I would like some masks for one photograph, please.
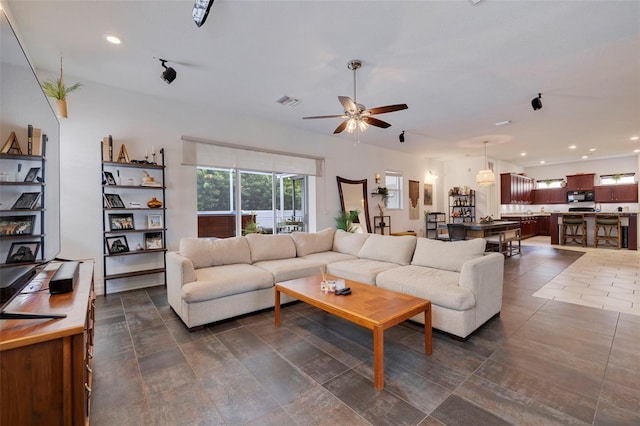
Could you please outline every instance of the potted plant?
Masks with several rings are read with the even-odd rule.
[[[385,208],[387,205],[389,194],[388,189],[385,187],[379,187],[377,188],[377,192],[381,197],[381,199],[384,204]]]
[[[359,211],[355,210],[347,213],[346,211],[341,211],[339,215],[335,218],[336,222],[336,228],[343,230],[347,232],[355,232],[356,228],[353,226],[353,222],[358,218]]]
[[[61,56],[60,65],[60,77],[54,81],[46,81],[41,84],[41,86],[46,96],[51,98],[56,99],[57,105],[58,116],[62,118],[67,118],[67,111],[66,98],[68,94],[82,86],[79,82],[69,86],[65,86],[63,78],[62,63],[62,58]]]

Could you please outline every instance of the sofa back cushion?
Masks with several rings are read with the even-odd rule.
[[[248,234],[246,237],[251,253],[251,260],[255,262],[291,258],[296,257],[296,247],[290,235],[284,234],[266,235],[268,234]]]
[[[358,253],[358,257],[368,259],[394,263],[405,266],[410,264],[416,245],[416,237],[412,236],[395,236],[372,234],[367,239]]]
[[[429,267],[451,271],[458,272],[462,271],[462,265],[467,261],[483,255],[485,250],[486,242],[483,238],[479,238],[468,240],[448,242],[424,238],[418,238],[414,255],[411,264],[413,265]]]
[[[311,254],[329,251],[332,250],[335,231],[335,228],[328,228],[316,233],[294,232],[290,235],[296,247],[297,256],[302,257]]]
[[[196,269],[212,266],[216,266],[232,264],[251,264],[251,256],[248,243],[245,237],[234,237],[223,239],[195,238],[181,238],[179,250],[180,254],[190,259]]]
[[[341,230],[336,230],[334,235],[333,246],[333,251],[357,256],[364,243],[371,234],[357,233],[352,233]]]

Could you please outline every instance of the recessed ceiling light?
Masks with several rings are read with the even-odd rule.
[[[640,153],[640,149],[636,149],[632,152],[636,153]]]
[[[595,148],[591,148],[590,150],[589,148],[589,152],[594,152],[597,150]]]
[[[572,145],[568,147],[568,148],[572,150],[577,148],[576,145]]]
[[[638,136],[633,136],[629,139],[632,141],[635,141],[640,139],[640,137]]]
[[[541,160],[540,163],[540,164],[544,164],[547,162],[545,160]]]
[[[525,156],[528,154],[526,152],[522,152],[521,154],[520,152],[520,156]]]
[[[117,44],[121,44],[121,40],[119,37],[112,35],[106,35],[105,38],[109,43],[119,45]]]
[[[505,121],[496,122],[495,125],[498,126],[502,126],[509,125],[511,124],[511,120],[503,120]]]
[[[588,157],[587,155],[584,155],[580,158],[585,159],[589,158]]]

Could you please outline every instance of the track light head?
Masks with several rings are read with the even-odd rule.
[[[162,73],[160,78],[168,84],[171,84],[175,79],[177,75],[176,71],[172,67],[168,67],[164,64],[168,61],[163,59],[159,59],[163,68],[165,69]]]
[[[532,108],[535,110],[533,111],[538,110],[542,108],[541,95],[539,92],[538,97],[533,98],[531,102]]]
[[[399,136],[399,141],[400,143],[404,143],[405,141],[405,137],[404,135],[405,131],[403,130],[401,134]]]

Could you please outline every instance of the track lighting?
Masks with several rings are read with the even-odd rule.
[[[533,98],[531,102],[532,107],[534,110],[538,110],[542,108],[541,95],[539,92],[538,97]]]
[[[400,143],[404,143],[405,141],[405,137],[404,135],[405,131],[403,130],[401,134],[399,136],[399,141]]]
[[[176,71],[172,67],[168,67],[164,64],[168,61],[167,60],[161,59],[159,59],[162,65],[165,70],[162,72],[161,76],[162,80],[166,82],[167,84],[171,84],[175,79],[177,75]]]

